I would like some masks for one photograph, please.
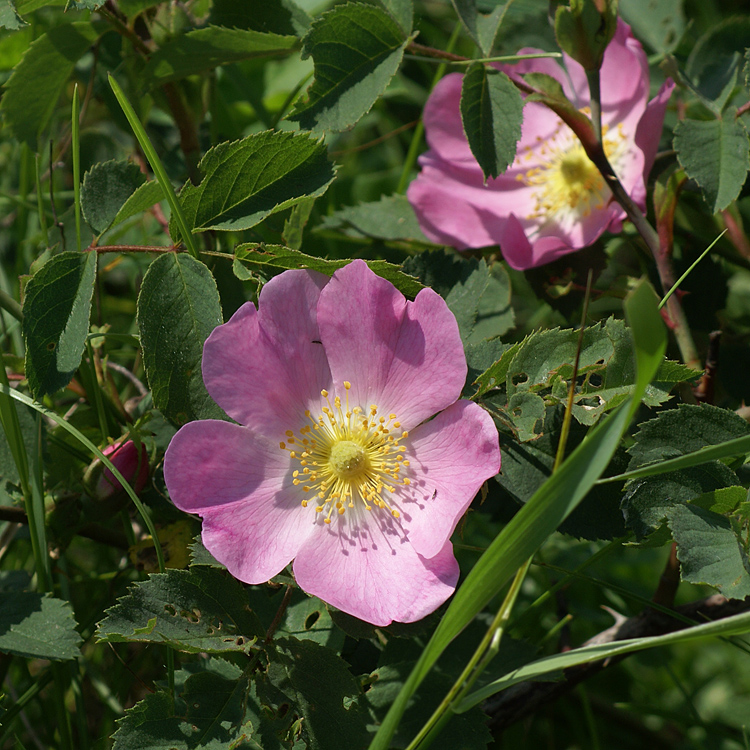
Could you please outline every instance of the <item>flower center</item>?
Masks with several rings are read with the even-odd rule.
[[[527,154],[519,154],[518,159],[524,158],[529,159],[536,158],[538,165],[518,175],[517,179],[527,185],[537,187],[533,192],[534,206],[527,219],[576,220],[583,216],[587,216],[595,209],[602,209],[611,198],[611,193],[599,171],[586,154],[581,143],[561,120],[552,136],[540,145],[536,143],[526,148]],[[609,133],[606,124],[603,128],[603,143],[605,153],[609,159],[617,155],[625,139],[620,125],[613,133]]]
[[[320,391],[327,405],[322,408],[320,415],[313,416],[309,410],[304,413],[309,422],[297,431],[286,430],[286,440],[280,443],[280,448],[287,451],[296,463],[292,474],[294,486],[300,486],[305,495],[300,504],[306,508],[312,499],[316,504],[316,513],[324,514],[324,522],[329,524],[334,513],[341,515],[358,505],[369,511],[373,506],[387,510],[395,519],[401,516],[384,498],[384,493],[394,493],[396,485],[410,485],[410,479],[399,474],[409,465],[400,442],[408,437],[408,432],[402,431],[396,415],[380,416],[378,405],[371,405],[367,411],[358,406],[350,408],[348,395],[352,384],[344,380],[346,395],[344,406],[337,395],[331,404],[327,390]]]

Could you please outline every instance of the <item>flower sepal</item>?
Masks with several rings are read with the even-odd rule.
[[[604,52],[617,31],[617,12],[618,0],[570,0],[569,5],[559,0],[552,0],[551,5],[554,10],[554,28],[559,47],[588,71],[595,71],[601,68]]]

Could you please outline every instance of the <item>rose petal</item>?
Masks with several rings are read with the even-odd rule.
[[[657,94],[648,104],[645,112],[638,125],[635,136],[636,145],[644,154],[643,179],[646,180],[654,162],[661,136],[666,108],[675,86],[673,79],[667,79]]]
[[[497,431],[490,416],[477,404],[462,399],[425,424],[418,427],[402,445],[410,462],[408,477],[413,477],[409,486],[400,488],[396,505],[401,513],[410,543],[419,554],[429,558],[436,554],[450,538],[455,527],[483,483],[499,472],[501,461]]]
[[[344,398],[343,381],[351,382],[350,405],[367,409],[375,403],[381,412],[395,412],[404,429],[409,429],[454,402],[459,396],[465,380],[467,367],[456,320],[441,297],[430,289],[421,290],[414,302],[408,302],[392,284],[374,274],[363,261],[355,261],[336,272],[321,294],[318,306],[318,319],[321,337],[337,392]]]
[[[301,508],[301,492],[291,484],[290,460],[287,452],[247,428],[216,420],[187,423],[173,438],[165,456],[164,475],[171,499],[179,509],[203,516],[202,536],[206,548],[239,579],[249,583],[260,583],[269,580],[288,564],[315,529],[315,508]]]
[[[275,439],[289,429],[296,430],[304,423],[304,410],[319,403],[321,389],[330,387],[330,374],[320,338],[315,311],[320,292],[329,279],[324,274],[302,270],[294,270],[279,275],[266,284],[261,292],[258,312],[251,303],[244,304],[227,323],[214,329],[204,347],[203,374],[207,389],[216,402],[235,420]]]
[[[412,622],[421,619],[442,604],[453,593],[460,573],[449,541],[434,558],[426,559],[418,555],[391,518],[375,509],[370,513],[361,509],[359,516],[349,512],[330,526],[321,527],[297,555],[293,567],[295,578],[302,589],[347,613],[378,626],[387,626],[391,621]]]

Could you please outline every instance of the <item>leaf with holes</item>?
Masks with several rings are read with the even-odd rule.
[[[306,101],[298,102],[288,119],[298,122],[303,129],[341,131],[353,126],[373,105],[382,94],[399,68],[408,39],[406,33],[392,16],[380,7],[358,3],[344,3],[318,17],[303,40],[303,59],[312,56],[314,64],[314,80],[307,93]]]
[[[308,596],[299,590],[295,590],[292,600],[285,613],[284,620],[278,631],[279,636],[287,635],[300,640],[311,640],[339,652],[344,644],[344,632],[336,627],[324,602],[313,596]]]
[[[223,412],[209,396],[202,379],[201,366],[204,342],[213,329],[222,322],[220,300],[213,276],[203,263],[186,254],[168,253],[157,258],[150,266],[142,282],[137,305],[137,319],[140,332],[144,363],[155,406],[168,418],[179,425],[195,419],[226,418]]]
[[[317,271],[330,276],[338,269],[350,263],[352,259],[326,259],[308,255],[293,249],[278,245],[245,244],[235,247],[235,263],[240,265],[243,269],[261,273],[265,276],[272,276],[287,269],[302,268]],[[402,272],[398,266],[383,260],[367,260],[367,265],[373,272],[389,281],[406,296],[413,298],[423,288],[422,284],[407,273]]]
[[[309,640],[275,639],[268,651],[270,662],[268,669],[268,680],[289,698],[304,719],[301,726],[303,736],[311,750],[328,750],[332,748],[363,748],[367,746],[366,714],[361,705],[362,693],[359,683],[352,674],[347,664],[334,651]]]
[[[222,659],[211,658],[187,664],[174,674],[175,690],[174,700],[166,689],[151,694],[126,711],[124,717],[118,720],[118,729],[114,736],[113,750],[142,750],[146,748],[162,750],[223,750],[230,747],[239,750],[255,750],[281,748],[280,744],[261,744],[261,738],[254,739],[254,717],[262,712],[248,681],[240,668]]]
[[[241,583],[217,568],[198,566],[189,571],[172,569],[163,574],[152,574],[148,580],[135,584],[115,606],[107,610],[105,619],[100,622],[97,629],[97,640],[107,642],[136,642],[165,643],[176,649],[190,653],[206,653],[249,652],[258,637],[264,636],[264,630],[258,618],[250,608],[247,591]]]
[[[23,333],[26,346],[25,368],[30,390],[36,398],[53,393],[69,383],[81,362],[87,333],[96,271],[96,253],[63,252],[50,259],[32,278],[26,286],[23,308]]]
[[[505,171],[515,158],[517,143],[521,136],[521,125],[523,118],[523,101],[516,87],[505,73],[476,62],[469,67],[463,79],[460,107],[463,128],[474,156],[482,169],[485,179],[494,178]]]
[[[196,231],[216,230],[233,231],[251,228],[272,214],[292,206],[308,198],[322,195],[334,179],[336,171],[328,158],[325,143],[307,134],[276,131],[264,131],[238,141],[221,143],[208,151],[198,166],[204,175],[199,185],[186,184],[179,198],[189,226]],[[170,224],[170,235],[176,239],[179,234],[174,217]]]
[[[82,640],[76,629],[76,624],[69,602],[27,591],[0,592],[0,652],[32,659],[66,660],[79,658],[80,654],[79,645]]]

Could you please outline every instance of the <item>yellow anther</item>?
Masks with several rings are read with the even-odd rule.
[[[294,433],[290,430],[287,430],[285,433],[286,436],[290,438],[293,438]]]
[[[280,442],[279,445],[282,450],[286,449],[286,446],[284,442]]]
[[[351,388],[351,383],[348,381],[343,381],[343,384],[346,390],[350,390]]]

